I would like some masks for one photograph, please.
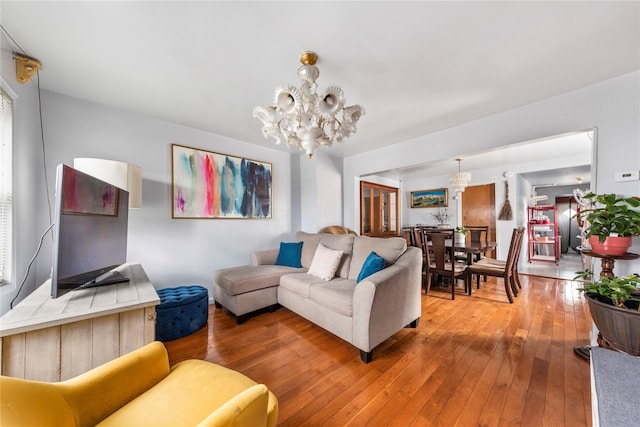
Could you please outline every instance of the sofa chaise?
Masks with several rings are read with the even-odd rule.
[[[368,364],[372,359],[372,349],[404,327],[417,327],[421,313],[421,284],[422,254],[419,248],[407,247],[405,239],[400,237],[378,238],[348,234],[313,234],[297,232],[293,244],[300,244],[299,264],[280,265],[283,247],[252,253],[252,265],[222,269],[214,272],[213,289],[216,308],[224,308],[234,314],[239,324],[245,321],[247,317],[258,310],[273,309],[283,306],[352,344],[360,350],[361,359]],[[342,253],[337,264],[327,266],[318,262],[319,250]],[[365,277],[361,276],[376,256],[384,260],[382,269]],[[335,267],[335,273],[329,272],[324,278],[324,270],[330,270]]]
[[[276,398],[263,384],[257,384],[243,374],[203,360],[187,360],[170,367],[167,353],[163,344],[156,341],[69,380],[57,383],[40,382],[2,376],[0,380],[0,389],[2,393],[0,422],[2,426],[76,426],[80,427],[99,426],[172,426],[276,426],[279,405]]]

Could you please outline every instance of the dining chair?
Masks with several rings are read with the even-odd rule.
[[[414,245],[418,247],[422,250],[423,258],[423,267],[422,272],[423,282],[423,286],[425,289],[425,293],[428,293],[430,289],[431,283],[430,271],[429,267],[430,263],[429,258],[429,249],[427,244],[426,239],[423,233],[423,226],[417,225],[413,227],[413,237]]]
[[[472,242],[484,241],[488,241],[488,234],[489,226],[475,226],[469,225],[464,227],[470,232],[470,238]]]
[[[467,267],[465,277],[465,290],[471,295],[472,283],[472,275],[477,274],[486,275],[503,279],[505,291],[507,295],[509,302],[513,304],[513,296],[518,294],[518,286],[514,274],[517,274],[517,270],[514,266],[519,252],[519,244],[521,243],[524,232],[524,227],[516,227],[513,231],[507,259],[504,264],[485,261],[481,261],[473,264]]]
[[[425,295],[428,295],[431,287],[432,279],[432,274],[430,266],[431,262],[430,261],[430,257],[427,255],[423,261],[422,278],[422,282],[425,289]]]
[[[519,278],[519,274],[518,267],[519,261],[522,251],[522,245],[524,238],[524,232],[518,234],[518,240],[516,243],[516,257],[512,267],[513,270],[512,277],[518,289],[523,289]],[[483,258],[479,263],[485,263],[504,266],[506,263],[506,261],[489,258]],[[478,290],[479,288],[479,282],[478,284]]]
[[[469,226],[463,226],[468,230],[471,243],[480,242],[488,242],[488,234],[489,226],[467,225]],[[483,258],[482,254],[478,253],[474,255],[473,262],[477,262]],[[480,275],[476,275],[477,286],[479,289],[480,281]],[[464,259],[462,255],[457,255],[457,259],[461,261]],[[488,276],[484,276],[483,279],[486,283],[487,277]]]
[[[413,227],[403,227],[401,231],[401,236],[406,239],[407,245],[408,246],[416,246],[414,240],[413,231]]]
[[[418,247],[423,248],[423,227],[419,225],[417,225],[413,227],[413,239],[414,245]]]
[[[454,244],[454,229],[427,229],[424,233],[430,243],[428,245],[431,249],[433,255],[427,257],[430,261],[429,270],[431,277],[431,281],[435,280],[438,281],[440,277],[447,278],[451,286],[451,296],[453,301],[455,298],[456,279],[465,278],[466,263],[456,262],[454,254],[455,249]],[[447,248],[447,240],[449,240],[449,244]],[[427,255],[429,253],[427,248]]]

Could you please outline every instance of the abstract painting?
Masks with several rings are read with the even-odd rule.
[[[268,219],[272,218],[272,165],[268,163],[172,144],[172,218],[223,218]]]
[[[448,207],[448,188],[438,188],[440,189],[423,190],[411,192],[411,208],[429,208]]]

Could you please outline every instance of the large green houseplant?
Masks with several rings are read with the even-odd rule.
[[[606,277],[600,276],[597,280],[593,280],[593,273],[589,271],[577,272],[575,279],[587,280],[578,290],[585,292],[592,318],[602,337],[611,348],[636,356],[640,356],[640,276],[632,275],[624,277]]]
[[[619,197],[615,194],[602,194],[588,193],[583,198],[591,202],[593,206],[580,210],[576,215],[580,221],[587,221],[586,234],[593,251],[600,254],[613,255],[623,255],[631,245],[631,237],[640,235],[640,200],[635,197]]]

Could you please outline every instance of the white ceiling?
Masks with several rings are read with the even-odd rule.
[[[569,91],[640,69],[640,3],[603,1],[541,2],[404,2],[388,1],[364,2],[185,2],[34,2],[1,1],[1,24],[26,54],[41,60],[40,84],[43,89],[97,102],[256,144],[273,144],[262,137],[259,120],[252,118],[253,106],[271,104],[273,90],[278,83],[299,84],[296,73],[300,51],[313,50],[319,54],[319,88],[338,83],[344,90],[347,104],[362,104],[366,110],[355,135],[343,145],[331,148],[332,155],[347,156],[400,142]]]

